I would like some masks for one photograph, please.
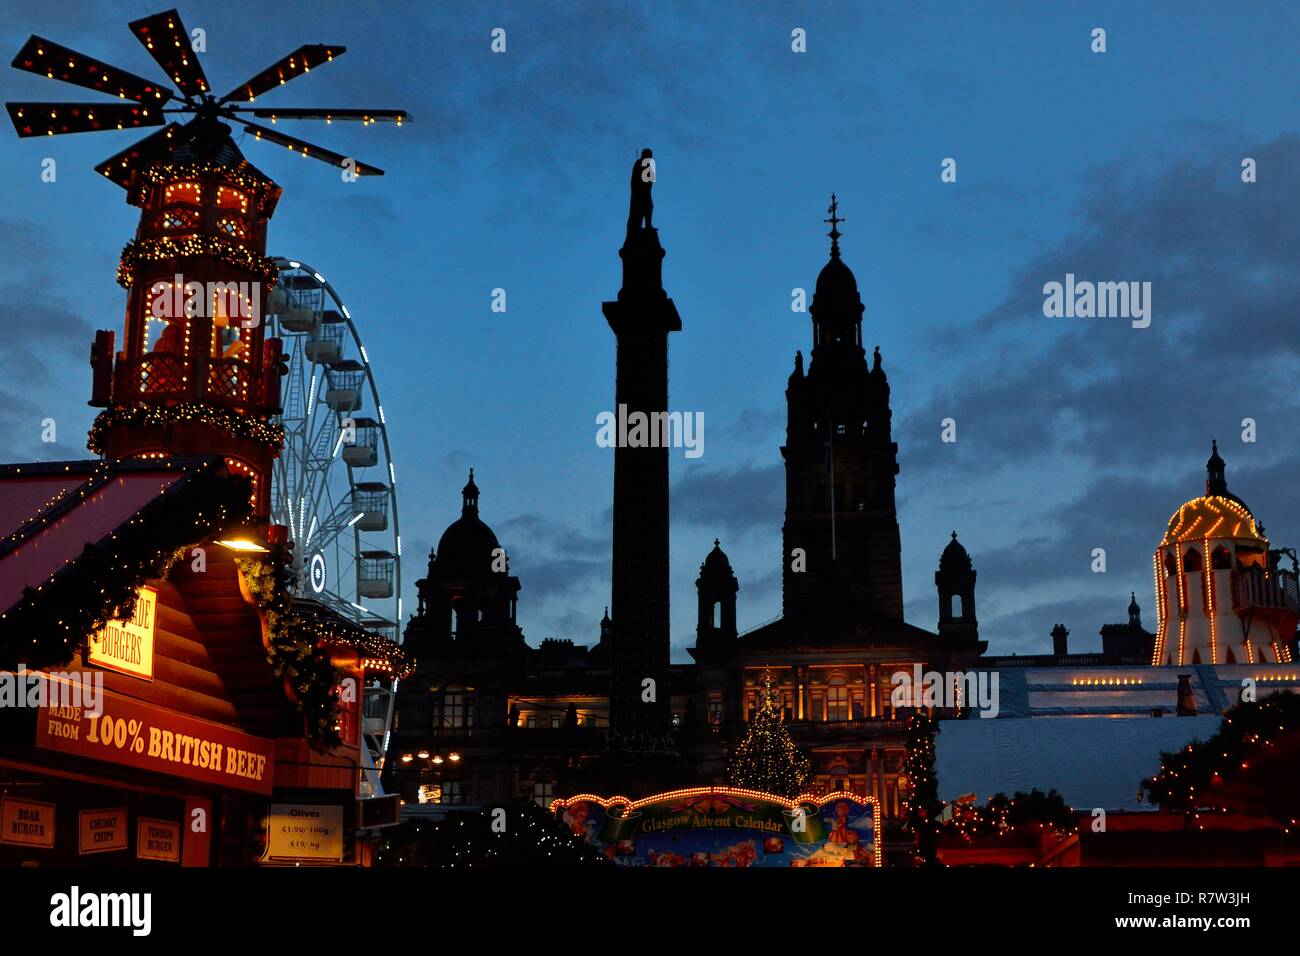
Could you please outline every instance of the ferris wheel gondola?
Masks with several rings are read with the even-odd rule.
[[[287,369],[283,379],[281,423],[285,434],[284,447],[274,466],[271,489],[271,519],[286,527],[292,543],[293,591],[297,601],[314,603],[390,640],[401,642],[401,544],[395,471],[386,421],[373,368],[356,326],[340,296],[319,271],[298,261],[278,258],[279,278],[267,301],[268,334],[280,337]],[[381,767],[391,721],[394,680],[368,681],[363,724],[375,780]]]

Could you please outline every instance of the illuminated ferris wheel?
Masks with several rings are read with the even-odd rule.
[[[368,629],[397,642],[402,611],[400,561],[401,547],[395,475],[383,409],[370,360],[346,305],[321,273],[300,262],[277,258],[280,274],[267,306],[268,334],[281,338],[287,371],[282,380],[284,447],[274,467],[271,489],[271,520],[286,527],[293,543],[294,597],[314,601]]]

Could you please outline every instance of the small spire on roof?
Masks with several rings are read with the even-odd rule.
[[[828,211],[830,215],[824,222],[830,223],[832,227],[831,231],[827,234],[832,240],[830,255],[832,259],[839,259],[840,255],[838,245],[838,240],[841,234],[837,229],[838,223],[847,221],[837,215],[838,200],[836,196],[833,192],[830,205]]]

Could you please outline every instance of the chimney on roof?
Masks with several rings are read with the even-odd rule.
[[[1069,632],[1063,625],[1058,623],[1052,629],[1051,634],[1053,645],[1053,655],[1061,657],[1068,655],[1067,644],[1067,640]]]
[[[1191,674],[1179,674],[1178,678],[1177,697],[1177,716],[1197,716],[1197,710],[1195,696],[1190,683]]]

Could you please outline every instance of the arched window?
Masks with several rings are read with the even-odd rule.
[[[711,613],[712,625],[715,629],[721,626],[720,621],[721,601],[712,603]]]
[[[1174,554],[1172,550],[1167,550],[1165,554],[1164,565],[1166,575],[1171,576],[1175,574],[1176,568]]]
[[[1188,573],[1199,572],[1202,570],[1202,558],[1200,552],[1193,547],[1189,547],[1183,557],[1183,570]]]
[[[164,203],[168,205],[179,203],[195,206],[199,205],[201,201],[201,185],[196,182],[174,182],[166,185],[164,189]]]
[[[1219,546],[1214,549],[1211,554],[1211,566],[1213,570],[1227,570],[1232,568],[1231,554],[1226,546]]]

